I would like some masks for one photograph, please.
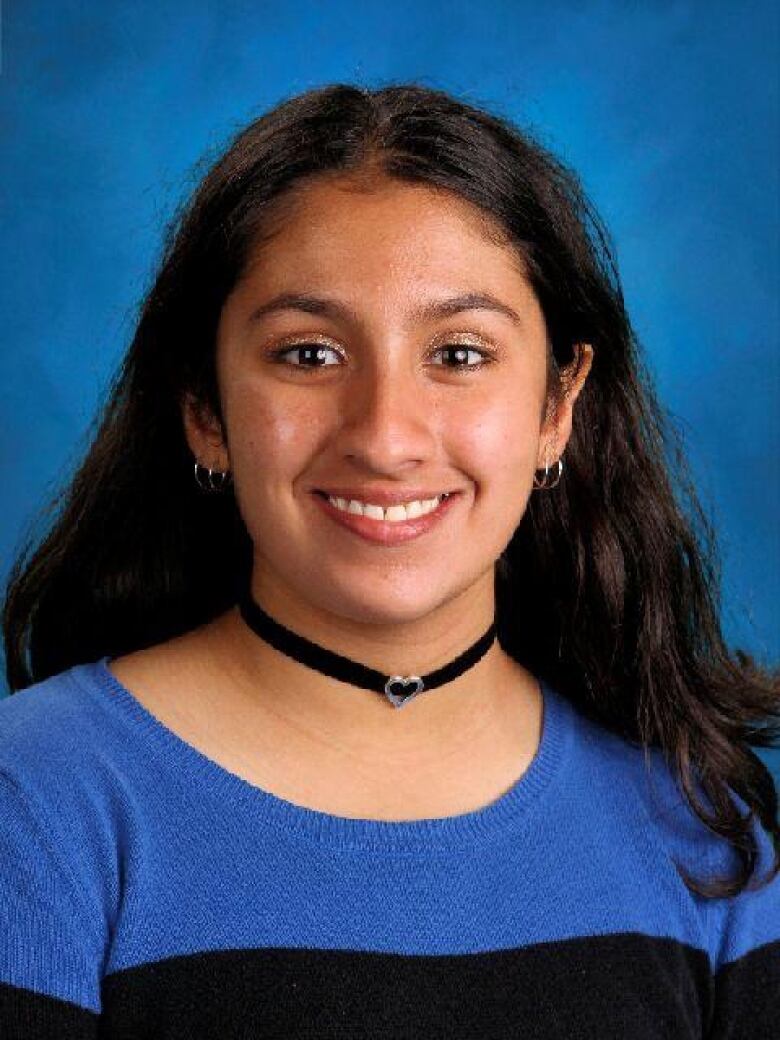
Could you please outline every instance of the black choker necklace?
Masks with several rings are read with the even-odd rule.
[[[469,648],[451,662],[421,677],[395,675],[388,677],[379,671],[353,661],[346,657],[322,647],[291,631],[268,615],[254,600],[250,590],[245,589],[239,597],[238,605],[241,615],[248,626],[274,648],[309,667],[339,680],[384,694],[395,707],[399,708],[421,693],[449,682],[477,663],[485,654],[494,641],[496,630],[495,623]]]

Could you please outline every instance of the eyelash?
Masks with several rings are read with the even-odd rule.
[[[486,351],[469,344],[446,344],[437,348],[435,353],[448,350],[454,351],[458,350],[472,352],[481,355],[482,359],[478,364],[464,364],[436,366],[459,372],[469,372],[480,369],[493,361],[492,356]],[[282,357],[294,351],[313,350],[329,350],[338,353],[335,348],[323,344],[302,342],[285,347],[272,353],[273,360],[283,364]],[[296,368],[308,374],[317,370],[337,366],[331,365],[316,365],[296,364],[288,367]]]

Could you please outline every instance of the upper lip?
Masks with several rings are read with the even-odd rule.
[[[438,489],[434,490],[417,488],[399,489],[328,487],[326,488],[313,488],[312,490],[348,500],[353,499],[358,501],[380,505],[388,505],[400,504],[416,500],[432,499],[443,493],[450,494],[458,494],[458,489]]]

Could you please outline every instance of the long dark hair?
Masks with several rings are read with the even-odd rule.
[[[750,747],[773,747],[780,736],[780,677],[725,646],[719,620],[719,575],[714,534],[688,477],[679,434],[657,401],[626,312],[611,241],[575,175],[529,134],[507,120],[439,91],[413,84],[370,89],[338,83],[285,100],[239,133],[170,225],[158,274],[142,306],[133,341],[112,385],[84,461],[51,503],[48,533],[35,548],[28,537],[10,573],[3,618],[9,688],[14,691],[77,664],[152,646],[204,623],[235,604],[238,588],[251,569],[252,547],[232,494],[204,495],[193,480],[193,460],[183,433],[181,402],[189,392],[223,423],[215,366],[215,332],[223,303],[241,273],[250,250],[284,210],[284,204],[314,176],[371,169],[402,181],[427,183],[457,194],[492,216],[523,259],[548,327],[548,399],[561,393],[560,368],[574,359],[573,343],[591,343],[595,353],[591,371],[575,407],[564,477],[553,491],[535,493],[496,568],[497,625],[503,649],[598,722],[645,750],[659,747],[698,818],[739,851],[738,877],[701,882],[676,863],[688,888],[706,897],[731,896],[745,888],[760,860],[752,823],[756,815],[771,837],[776,858],[768,882],[780,871],[780,830],[773,776]],[[750,812],[744,817],[730,792],[740,796]]]

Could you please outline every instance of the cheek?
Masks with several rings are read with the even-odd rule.
[[[293,406],[279,394],[258,391],[256,387],[252,389],[235,388],[232,395],[228,423],[233,433],[230,440],[230,456],[234,477],[234,491],[239,510],[252,540],[257,544],[272,529],[280,530],[279,510],[289,509],[293,486],[298,476],[305,471],[318,444],[320,419],[313,409],[298,402]]]
[[[474,479],[488,489],[492,487],[497,489],[504,484],[514,488],[515,494],[518,485],[531,480],[535,465],[540,427],[538,406],[535,399],[523,399],[523,395],[516,395],[513,399],[497,402],[489,409],[482,409],[470,416],[460,416],[460,421],[453,424],[448,438],[450,445],[456,445],[460,463],[466,472],[471,472]]]
[[[259,459],[265,474],[295,470],[296,459],[305,459],[317,440],[321,417],[314,408],[299,400],[293,404],[281,394],[247,386],[235,388],[230,401],[229,424],[235,432],[231,440],[231,458],[237,470],[243,468],[257,472]]]

